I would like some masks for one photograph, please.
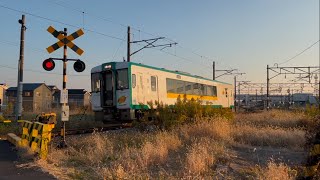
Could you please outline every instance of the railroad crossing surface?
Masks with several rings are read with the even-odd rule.
[[[27,162],[22,162],[17,153],[14,146],[9,143],[9,142],[4,140],[0,140],[0,180],[27,180],[32,179],[51,180],[55,180],[56,178],[49,174],[44,172],[39,168],[33,167],[29,168],[17,167],[17,165]]]

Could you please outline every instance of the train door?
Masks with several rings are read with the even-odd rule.
[[[104,79],[103,96],[103,106],[105,106],[110,107],[114,105],[114,82],[113,75],[112,71],[106,71],[104,75]]]
[[[144,100],[145,93],[144,90],[143,75],[142,73],[138,73],[137,76],[137,87],[136,85],[137,89],[137,104],[141,103],[145,103]]]
[[[150,86],[151,92],[150,90],[149,100],[152,100],[154,103],[154,101],[158,101],[159,103],[159,97],[158,82],[158,76],[152,75],[150,78]]]
[[[230,95],[228,91],[228,88],[225,88],[225,95],[227,103],[226,104],[228,108],[230,105],[230,100],[229,102],[230,98]]]
[[[233,102],[234,95],[233,94],[233,90],[230,90],[229,99],[228,103],[229,101],[229,106],[228,104],[229,108],[232,104],[233,106],[234,100]]]

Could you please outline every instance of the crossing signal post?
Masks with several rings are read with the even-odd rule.
[[[63,61],[63,85],[62,87],[60,103],[62,104],[61,111],[61,119],[62,123],[61,130],[61,141],[58,147],[63,148],[67,146],[65,139],[65,132],[66,128],[65,125],[65,121],[69,121],[69,113],[68,98],[68,92],[66,88],[67,78],[67,62],[70,61],[75,61],[74,65],[73,66],[75,71],[77,72],[81,72],[85,70],[85,63],[79,59],[68,59],[67,56],[67,46],[79,55],[83,55],[82,54],[84,51],[73,43],[72,41],[77,38],[83,35],[84,33],[82,29],[80,29],[77,31],[68,36],[67,33],[67,28],[64,28],[64,31],[57,31],[51,26],[46,30],[50,33],[56,38],[59,40],[59,41],[52,45],[47,48],[48,53],[51,53],[63,46],[63,58],[50,58],[43,61],[43,68],[48,71],[54,70],[55,66],[54,60],[59,60]]]

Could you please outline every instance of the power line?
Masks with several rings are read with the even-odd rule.
[[[125,28],[129,25],[127,25],[120,23],[114,21],[107,18],[102,17],[100,16],[94,15],[90,13],[77,9],[74,8],[70,6],[66,6],[66,5],[55,2],[48,1],[48,2],[65,8],[70,9],[78,13],[80,13],[91,16],[98,19],[111,23],[116,24],[122,27],[126,27]],[[177,47],[184,49],[190,53],[191,53],[201,58],[202,59],[204,59],[211,63],[213,60],[213,59],[206,56],[202,55],[195,51],[189,48],[184,47],[179,44],[178,43]],[[141,32],[155,37],[159,35],[152,34],[154,33],[147,32],[138,28],[132,27],[131,25],[131,29],[132,29],[139,32],[139,33]],[[176,41],[175,41],[170,38],[163,39],[170,43],[175,42],[176,44]]]
[[[19,10],[12,8],[6,6],[0,5],[1,8],[4,8],[13,11],[26,14],[37,18],[53,22],[57,23],[71,27],[77,28],[81,28],[81,27],[71,24],[60,21],[45,17],[31,13],[24,11]],[[122,41],[126,41],[124,39],[110,35],[96,31],[97,30],[88,29],[84,28],[84,30],[104,36],[115,39]],[[185,60],[191,62],[195,62],[191,60],[177,55],[172,53],[167,52],[160,49],[156,49],[167,54],[171,55],[180,59]],[[202,65],[205,66],[203,67],[209,68],[209,66]],[[146,33],[148,32],[139,30],[140,31]],[[205,57],[205,56],[198,55],[198,56]],[[125,26],[126,27],[125,25],[121,25],[121,26]],[[195,52],[192,53],[196,54]],[[148,34],[152,34],[150,33],[148,33]],[[104,20],[106,20],[105,18]],[[182,47],[181,45],[180,47]]]
[[[0,43],[12,46],[19,47],[19,44],[15,42],[12,42],[4,40],[0,40]],[[47,53],[45,51],[37,48],[33,48],[29,47],[27,48],[30,49],[33,51],[43,53]]]
[[[32,69],[24,69],[24,71],[28,71],[31,72],[44,74],[57,75],[63,75],[59,73],[54,73],[44,72]],[[15,70],[19,68],[17,68],[5,65],[0,65],[0,67],[4,68],[13,69]],[[89,75],[81,75],[67,74],[70,76],[91,76]]]
[[[0,5],[1,8],[3,8],[13,11],[25,14],[41,19],[57,23],[71,27],[77,28],[81,28],[81,27],[71,24],[63,22],[49,18],[38,15],[24,11],[19,10],[11,8],[6,6]],[[103,33],[90,29],[84,28],[83,29],[89,32],[95,33],[100,35],[115,39],[123,41],[125,41],[125,40],[118,37],[117,37]]]
[[[294,59],[305,52],[306,51],[313,47],[315,45],[319,42],[319,40],[317,41],[302,51],[291,58],[287,60],[285,60],[285,61],[278,64],[279,65],[286,63]]]

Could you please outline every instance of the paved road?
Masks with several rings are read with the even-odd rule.
[[[46,180],[51,180],[55,179],[54,177],[47,173],[41,171],[40,168],[19,168],[15,165],[21,164],[22,162],[19,158],[14,148],[8,141],[0,140],[0,180],[27,180],[31,179]]]

